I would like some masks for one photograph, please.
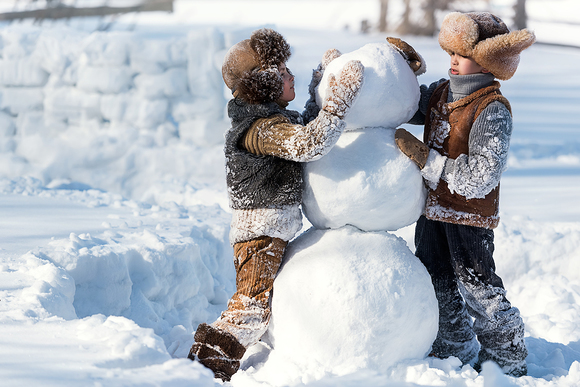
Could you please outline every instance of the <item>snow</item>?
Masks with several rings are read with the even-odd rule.
[[[186,359],[196,324],[216,319],[236,287],[228,236],[230,219],[224,182],[222,136],[229,123],[223,118],[227,98],[218,69],[226,49],[262,25],[275,25],[291,44],[294,53],[288,65],[296,75],[297,98],[289,107],[300,111],[305,102],[311,71],[327,48],[335,47],[346,53],[371,42],[383,42],[386,35],[357,35],[362,14],[374,21],[377,2],[337,3],[339,8],[330,8],[330,2],[279,2],[279,6],[264,6],[265,2],[177,1],[175,14],[128,15],[119,19],[118,31],[91,33],[100,21],[2,25],[0,155],[0,376],[5,386],[164,385],[220,386],[207,369]],[[579,79],[577,75],[578,49],[537,44],[524,52],[517,73],[501,86],[515,113],[509,163],[501,181],[501,222],[495,233],[497,271],[507,287],[509,300],[521,310],[526,326],[529,376],[516,379],[506,377],[491,363],[479,374],[454,359],[415,358],[402,361],[388,369],[364,369],[340,376],[322,371],[295,384],[318,386],[576,386],[580,384],[580,270],[577,262],[580,257],[580,148],[577,117]],[[403,37],[427,60],[427,73],[418,78],[422,84],[447,76],[448,58],[433,38]],[[232,386],[268,386],[284,383],[273,373],[260,380],[258,367],[266,362],[267,348],[258,345],[248,352]],[[536,20],[546,10],[558,9],[569,20],[580,14],[575,1],[559,1],[556,8],[546,1],[528,0]],[[537,26],[541,40],[578,44],[577,35]],[[412,225],[395,232],[414,250]],[[83,71],[94,71],[102,82],[88,77],[78,86]],[[187,90],[175,79],[187,73]],[[418,137],[421,128],[404,125]],[[261,10],[249,13],[243,6]],[[348,22],[351,31],[340,30]],[[122,74],[130,72],[131,82]]]
[[[414,115],[420,94],[416,76],[395,47],[386,42],[367,44],[356,50],[343,54],[329,63],[317,88],[317,104],[321,106],[328,93],[330,74],[341,74],[346,64],[353,60],[359,60],[364,66],[364,82],[345,119],[346,126],[336,145],[321,159],[305,164],[305,185],[303,201],[304,213],[313,226],[320,229],[341,227],[345,225],[351,225],[365,231],[396,230],[414,223],[423,211],[426,195],[420,171],[413,162],[397,149],[394,139],[395,129]]]
[[[330,74],[338,75],[347,62],[351,60],[359,60],[364,66],[364,83],[346,118],[347,128],[355,129],[366,127],[382,127],[393,128],[409,120],[414,115],[419,99],[419,89],[416,76],[410,71],[402,71],[403,66],[408,66],[400,53],[385,41],[380,43],[370,43],[352,52],[344,53],[339,57],[330,62],[320,82],[316,97],[317,103],[320,107],[327,96],[329,79]],[[388,115],[384,112],[388,107]]]

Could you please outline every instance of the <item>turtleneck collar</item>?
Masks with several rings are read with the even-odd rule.
[[[453,75],[450,70],[448,73],[450,81],[450,85],[448,98],[448,102],[453,102],[465,97],[482,88],[491,86],[495,79],[494,75],[490,73],[480,73],[465,75]]]

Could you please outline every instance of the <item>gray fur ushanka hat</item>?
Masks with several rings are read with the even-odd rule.
[[[242,99],[251,104],[263,103],[277,100],[282,94],[284,85],[283,80],[278,70],[278,65],[287,61],[291,54],[290,47],[282,35],[271,29],[263,28],[253,32],[250,38],[238,43],[231,48],[226,55],[222,67],[222,76],[227,87],[231,90],[234,97]]]
[[[444,18],[439,35],[439,45],[450,54],[454,52],[460,55],[469,57],[488,70],[497,78],[501,80],[510,79],[514,74],[518,66],[521,52],[535,42],[535,35],[526,29],[511,32],[502,20],[489,12],[476,12],[468,13],[452,12]]]

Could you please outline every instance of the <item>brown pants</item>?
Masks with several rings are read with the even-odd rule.
[[[246,348],[256,343],[267,329],[271,313],[270,305],[273,283],[280,266],[288,242],[278,238],[263,236],[245,242],[241,242],[234,245],[234,261],[236,272],[236,291],[228,303],[228,309],[223,312],[218,320],[211,325],[215,327],[226,331],[234,335],[241,344]]]

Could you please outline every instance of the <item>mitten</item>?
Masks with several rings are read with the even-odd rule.
[[[341,53],[339,50],[332,48],[334,49],[328,49],[323,55],[321,62],[313,72],[310,84],[309,85],[309,94],[314,97],[316,88],[319,84],[322,78],[324,71],[329,63],[341,55]]]
[[[305,105],[305,111],[303,114],[304,121],[307,123],[316,118],[320,109],[316,103],[316,90],[322,78],[324,71],[329,63],[341,55],[341,51],[334,49],[329,49],[324,53],[320,63],[313,71],[311,81],[309,85],[309,98]]]
[[[360,61],[353,60],[346,63],[338,79],[331,73],[329,77],[329,83],[326,100],[323,103],[322,109],[340,118],[344,118],[349,109],[352,105],[358,94],[363,83],[364,67]]]
[[[407,156],[422,170],[425,166],[429,153],[429,148],[422,142],[415,137],[410,133],[404,129],[400,128],[395,131],[395,141],[400,150]]]

